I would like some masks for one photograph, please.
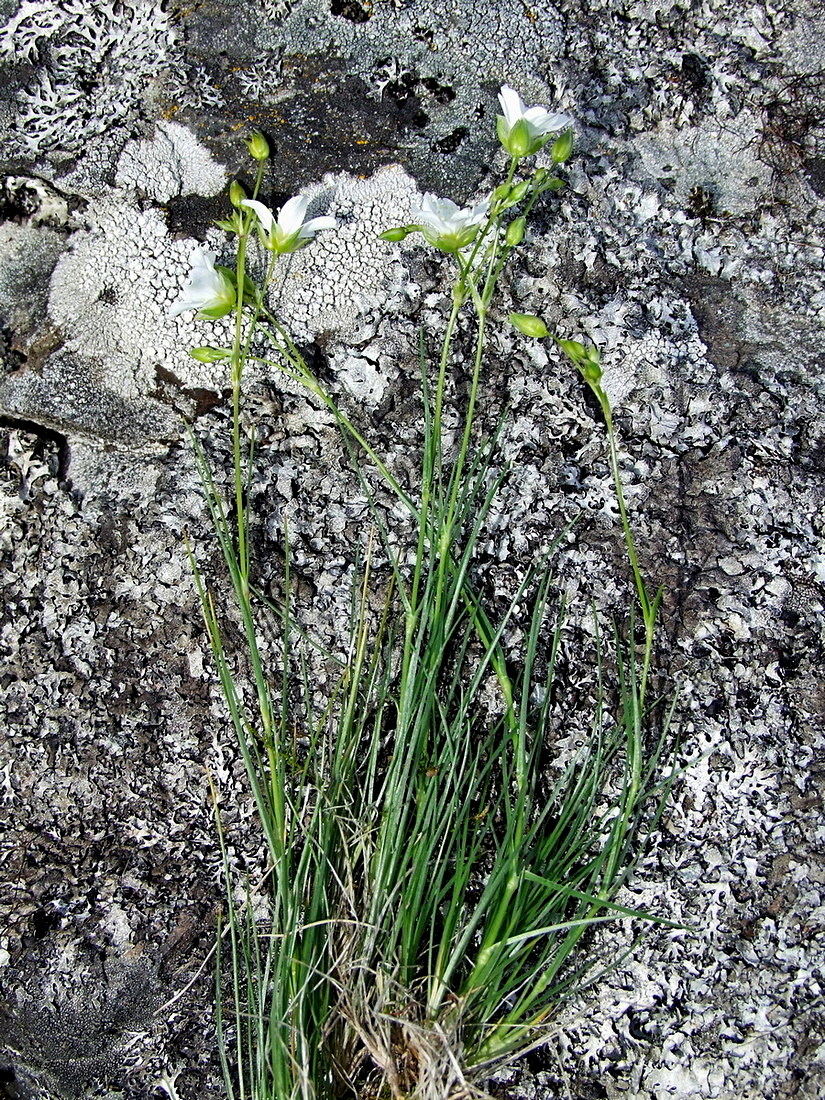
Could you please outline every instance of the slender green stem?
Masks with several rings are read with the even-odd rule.
[[[232,410],[232,428],[235,502],[239,559],[244,596],[249,599],[249,559],[248,536],[244,497],[244,482],[241,452],[241,435],[240,408],[242,375],[245,358],[244,351],[244,303],[246,292],[246,260],[247,244],[253,215],[251,211],[243,220],[241,230],[238,235],[238,249],[236,259],[236,279],[237,295],[235,307],[235,320],[231,360]],[[257,196],[263,179],[264,163],[259,162],[253,194]]]
[[[241,385],[244,360],[242,353],[243,335],[243,297],[245,285],[245,267],[247,231],[239,235],[237,259],[237,276],[238,298],[231,361],[233,466],[235,509],[237,526],[238,556],[244,597],[248,599],[249,561],[247,543],[247,528],[245,510],[243,469],[241,455],[241,434],[240,411]]]
[[[639,699],[643,707],[645,697],[651,658],[656,616],[661,597],[660,593],[651,601],[645,585],[628,515],[619,468],[617,443],[610,402],[600,385],[595,391],[600,402],[607,427],[611,468],[625,542],[643,618],[645,630],[645,641],[643,663],[639,686]]]
[[[459,313],[467,296],[461,279],[454,288],[451,312],[448,319],[440,355],[430,434],[425,443],[422,467],[422,484],[418,539],[413,579],[411,585],[407,626],[408,643],[416,626],[418,602],[426,544],[432,537],[430,518],[433,494],[436,486],[442,485],[443,471],[443,449],[442,428],[443,408],[447,368],[451,355],[453,338]]]
[[[471,260],[467,262],[457,255],[460,277],[457,286],[462,287],[462,300],[466,295],[465,286],[472,286],[478,324],[468,405],[458,455],[451,475],[449,500],[442,516],[438,547],[439,555],[438,593],[443,592],[455,534],[454,530],[458,496],[461,487],[474,424],[478,391],[485,347],[486,326],[489,307],[500,270],[497,260],[501,237],[497,219],[492,217],[486,228],[493,226],[493,237],[488,256],[484,284],[480,295],[476,288],[471,270]],[[492,662],[504,697],[506,719],[512,731],[516,730],[512,684],[502,655],[497,651]],[[517,751],[517,782],[521,791],[525,780],[523,754]],[[511,183],[517,162],[512,160],[506,183]],[[442,354],[442,366],[446,363],[447,354]],[[453,333],[447,332],[451,341]]]
[[[338,424],[363,450],[374,464],[393,493],[415,518],[420,514],[412,500],[378,454],[330,395],[323,388],[308,368],[298,352],[293,355],[287,347],[275,346],[291,365],[292,369],[285,367],[284,363],[257,355],[248,355],[250,360],[274,367],[293,380],[301,384],[322,402],[334,415]]]
[[[236,262],[236,284],[237,292],[231,358],[233,477],[237,540],[235,586],[253,669],[264,744],[269,766],[269,784],[275,822],[273,836],[276,857],[283,856],[286,824],[286,814],[283,785],[283,766],[273,739],[273,719],[270,694],[259,653],[257,632],[251,603],[250,580],[250,561],[245,473],[241,442],[241,403],[243,368],[247,359],[257,317],[253,317],[252,323],[245,326],[245,301],[247,294],[246,256],[250,229],[254,215],[250,213],[243,218],[238,236],[238,248]],[[253,194],[258,195],[263,178],[264,166],[262,161],[258,166]],[[266,277],[271,278],[272,263]]]

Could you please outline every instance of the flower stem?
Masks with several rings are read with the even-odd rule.
[[[643,705],[648,680],[656,618],[661,599],[661,591],[651,601],[644,581],[632,531],[629,521],[619,468],[616,435],[609,398],[600,385],[594,389],[600,403],[605,420],[608,436],[611,471],[619,509],[622,528],[637,595],[642,613],[645,630],[645,642],[642,671],[639,683],[639,699]]]
[[[252,215],[246,215],[242,230],[238,236],[238,248],[236,260],[236,279],[237,295],[235,309],[235,321],[231,359],[233,463],[234,469],[234,488],[238,546],[238,556],[244,596],[249,600],[249,560],[248,529],[244,495],[244,475],[241,453],[240,405],[242,376],[245,359],[244,334],[244,302],[246,290],[246,253]],[[252,196],[258,195],[263,178],[264,162],[259,162]]]

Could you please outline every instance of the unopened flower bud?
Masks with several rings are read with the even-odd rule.
[[[584,359],[579,365],[582,376],[586,382],[592,386],[598,386],[602,377],[602,370],[600,366],[600,351],[593,345],[586,347]]]
[[[190,350],[190,356],[197,361],[202,363],[209,364],[221,361],[230,358],[231,354],[230,350],[207,347],[198,347]]]
[[[578,366],[586,359],[586,350],[583,344],[577,341],[571,340],[559,339],[557,342],[559,346],[570,359]]]
[[[526,180],[519,183],[512,188],[509,198],[509,204],[512,205],[521,201],[527,193],[531,185],[530,181]]]
[[[252,157],[257,160],[262,161],[268,159],[270,152],[269,145],[265,137],[260,131],[254,131],[246,140],[247,147]]]
[[[522,240],[524,236],[526,225],[526,219],[523,217],[518,217],[508,225],[505,235],[506,244],[511,247],[518,245]]]
[[[399,242],[404,240],[413,229],[405,226],[403,227],[397,227],[389,229],[379,234],[379,239],[391,242]]]
[[[598,386],[602,377],[602,371],[599,365],[588,359],[582,363],[578,364],[582,377],[590,386]]]
[[[238,207],[247,196],[243,187],[236,179],[230,184],[229,191],[229,197],[233,206]]]
[[[543,338],[548,336],[549,334],[545,324],[538,316],[518,313],[510,313],[509,318],[512,325],[519,331],[525,335],[534,338]]]
[[[573,151],[574,141],[574,135],[572,130],[568,129],[561,134],[554,142],[551,151],[551,156],[554,164],[562,163],[568,160]]]

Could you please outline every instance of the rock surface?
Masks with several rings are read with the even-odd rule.
[[[680,683],[675,721],[688,767],[624,900],[688,925],[688,931],[656,931],[568,1010],[549,1045],[496,1087],[501,1096],[647,1099],[820,1097],[825,1090],[823,744],[825,180],[825,19],[814,0],[558,0],[489,0],[470,6],[447,0],[252,0],[185,5],[161,0],[0,0],[2,189],[0,193],[0,409],[2,419],[2,719],[3,885],[0,942],[0,1093],[18,1099],[220,1097],[209,960],[222,884],[205,769],[217,778],[236,865],[255,867],[258,853],[242,776],[213,675],[184,543],[188,533],[209,572],[216,564],[183,418],[227,469],[226,378],[187,357],[187,348],[219,338],[224,324],[169,318],[196,242],[225,252],[225,238],[209,224],[227,213],[226,181],[249,170],[241,136],[251,124],[268,132],[276,149],[266,187],[273,205],[300,189],[343,226],[296,257],[282,283],[282,313],[324,377],[396,470],[414,469],[419,436],[417,327],[436,331],[445,314],[445,270],[425,248],[375,241],[427,188],[463,201],[482,197],[501,165],[493,131],[500,84],[575,116],[578,142],[568,190],[542,207],[532,236],[504,286],[500,310],[539,311],[560,334],[598,342],[621,433],[625,481],[647,575],[666,585],[662,683]],[[568,369],[500,324],[493,339],[484,413],[490,424],[509,406],[502,452],[515,467],[491,520],[481,568],[493,598],[511,591],[518,573],[572,517],[584,513],[558,555],[557,578],[573,609],[564,689],[570,699],[589,677],[585,610],[594,598],[607,615],[627,601],[602,426]],[[260,374],[249,399],[258,434],[254,536],[264,584],[277,591],[286,519],[305,623],[340,645],[354,557],[369,511],[332,421],[293,386]],[[617,926],[600,946],[615,959],[635,930]]]

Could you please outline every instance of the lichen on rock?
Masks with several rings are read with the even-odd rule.
[[[424,248],[376,241],[379,230],[401,222],[424,189],[463,201],[482,196],[493,177],[495,92],[507,80],[531,100],[575,114],[578,144],[565,191],[542,207],[504,290],[501,308],[537,312],[562,336],[593,338],[602,349],[606,386],[617,409],[622,471],[646,569],[667,590],[661,664],[680,684],[676,715],[685,758],[674,798],[623,901],[687,925],[655,932],[560,1020],[558,1036],[498,1089],[544,1100],[606,1092],[634,1099],[817,1096],[825,1079],[818,1019],[822,989],[821,774],[825,478],[821,329],[825,314],[821,12],[806,0],[732,6],[722,0],[598,0],[478,5],[259,0],[246,5],[4,0],[1,62],[9,93],[0,110],[7,182],[0,192],[0,330],[2,431],[0,780],[13,894],[0,915],[4,994],[0,1072],[21,1097],[146,1097],[166,1074],[184,1100],[219,1096],[208,976],[158,1014],[195,977],[211,946],[220,888],[204,761],[221,784],[234,865],[256,873],[259,856],[236,754],[228,743],[186,557],[185,531],[209,576],[219,574],[182,424],[188,419],[220,469],[229,469],[223,368],[192,361],[188,347],[226,340],[226,324],[168,317],[198,242],[231,259],[227,238],[210,224],[227,213],[223,181],[244,170],[242,136],[251,124],[266,130],[275,153],[262,198],[274,208],[300,190],[342,226],[291,258],[273,299],[329,386],[402,477],[413,478],[421,440],[419,340],[434,348],[447,308],[445,272]],[[572,611],[560,658],[558,756],[572,753],[592,679],[592,604],[609,616],[627,603],[602,426],[595,410],[551,349],[527,342],[495,321],[481,416],[490,427],[509,409],[499,445],[510,474],[487,522],[476,567],[486,592],[505,607],[529,562],[574,518],[555,559],[556,583]],[[332,650],[345,634],[355,551],[369,521],[364,492],[328,415],[295,386],[261,371],[249,377],[258,459],[250,492],[261,585],[276,597],[283,579],[283,524],[291,531],[297,617]],[[619,927],[593,940],[605,959],[620,959],[630,940]],[[447,428],[453,428],[466,379],[459,359],[447,393]]]
[[[52,153],[62,156],[82,150],[84,142],[132,116],[137,111],[160,72],[176,37],[167,6],[159,0],[117,0],[90,4],[80,0],[25,0],[0,32],[0,60],[17,67],[30,66],[33,71],[17,92],[17,117],[10,136],[21,152],[36,156]]]

